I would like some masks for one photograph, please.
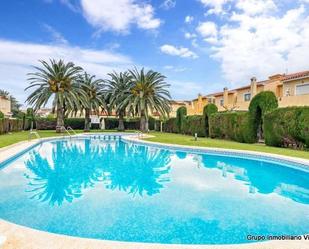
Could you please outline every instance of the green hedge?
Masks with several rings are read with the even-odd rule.
[[[40,118],[36,120],[36,125],[38,130],[54,130],[56,127],[56,119],[54,118]],[[65,126],[69,126],[76,130],[80,130],[84,129],[84,118],[69,118],[65,119]],[[129,119],[125,119],[124,123],[125,127],[125,129],[130,130],[138,130],[140,126],[140,120],[137,118],[133,118]],[[118,118],[105,118],[105,129],[110,130],[114,130],[118,128]],[[155,119],[151,117],[149,119],[149,128],[150,130],[154,130]],[[91,128],[94,129],[99,129],[101,125],[97,124],[92,124]]]
[[[286,147],[305,148],[309,148],[309,107],[289,107],[285,108],[280,108],[273,111],[265,115],[264,120],[264,131],[265,143],[271,146]]]
[[[218,109],[216,105],[214,104],[207,104],[203,109],[203,115],[205,131],[205,136],[209,137],[209,119],[211,115],[218,112]]]
[[[19,119],[0,119],[0,134],[3,134],[9,132],[19,131],[23,130],[23,120]]]
[[[163,123],[163,131],[165,132],[174,133],[178,133],[177,120],[176,118],[171,118],[169,119]]]
[[[250,113],[249,120],[250,124],[249,125],[252,130],[251,132],[256,134],[255,135],[255,142],[257,142],[258,138],[258,130],[259,126],[263,127],[264,120],[264,116],[268,113],[277,108],[278,108],[278,102],[277,98],[273,92],[271,91],[264,91],[254,96],[250,103],[249,108],[249,115]]]
[[[228,139],[244,143],[255,143],[255,135],[250,128],[250,121],[249,123],[250,118],[249,113],[245,112],[222,112],[216,113],[211,115],[209,119],[209,134],[211,138],[215,138]]]
[[[195,115],[193,116],[187,116],[186,119],[186,124],[184,128],[184,132],[185,134],[194,136],[196,132],[198,137],[204,137],[206,136],[205,127],[205,121],[203,116],[201,115]]]
[[[177,110],[176,115],[176,119],[177,131],[178,133],[182,133],[182,135],[185,131],[186,123],[187,110],[186,107],[182,106],[184,107],[179,107]]]

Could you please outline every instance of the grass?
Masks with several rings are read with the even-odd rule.
[[[199,138],[195,142],[193,137],[184,135],[168,133],[153,132],[149,133],[155,137],[145,139],[145,140],[155,142],[172,144],[183,145],[206,147],[218,148],[235,149],[252,151],[272,153],[275,154],[288,156],[301,158],[305,159],[309,159],[309,151],[302,151],[284,148],[281,148],[266,146],[262,144],[247,144],[230,141],[224,140],[205,138]]]
[[[302,151],[283,148],[271,147],[260,144],[246,144],[230,141],[216,139],[202,138],[198,138],[198,141],[194,141],[193,137],[184,135],[168,133],[152,132],[150,134],[154,136],[153,138],[147,138],[148,141],[173,144],[184,145],[199,146],[204,147],[223,148],[230,149],[249,150],[254,151],[271,153],[288,156],[309,159],[309,151]],[[29,131],[25,131],[23,132],[15,132],[11,134],[0,135],[0,148],[22,141],[28,140]],[[48,130],[46,131],[38,131],[39,135],[43,138],[48,137],[63,136],[63,134],[58,134],[54,131]],[[102,132],[102,130],[93,130],[90,132]],[[76,130],[77,133],[82,133],[82,130]],[[115,130],[109,130],[105,132],[115,132]]]
[[[20,132],[14,132],[10,134],[8,134],[0,135],[0,148],[2,148],[9,145],[23,141],[28,140],[29,131],[22,131]],[[43,131],[38,131],[38,132],[41,138],[63,136],[63,134],[56,133],[54,130],[49,130]],[[76,133],[83,133],[83,130],[75,130]],[[102,130],[91,130],[91,132],[102,132]],[[116,132],[116,130],[109,130],[105,132]]]

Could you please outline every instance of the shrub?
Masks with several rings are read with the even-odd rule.
[[[211,115],[209,119],[209,134],[211,138],[215,138],[228,139],[240,142],[251,143],[255,142],[255,135],[250,127],[250,121],[249,123],[250,118],[249,113],[245,112],[222,112],[216,113]]]
[[[83,118],[67,118],[64,123],[66,127],[69,126],[73,129],[78,130],[84,129],[85,119]]]
[[[257,141],[257,132],[260,125],[263,127],[264,119],[265,114],[266,114],[277,108],[278,108],[278,101],[275,95],[272,91],[263,91],[258,94],[251,100],[249,108],[249,112],[250,114],[249,119],[250,125],[249,125],[252,130],[251,132],[256,134],[255,135],[255,141]]]
[[[175,118],[171,118],[169,119],[163,123],[163,131],[166,132],[173,133],[177,133],[178,131],[177,123],[177,119]]]
[[[205,121],[203,116],[201,115],[196,115],[192,116],[187,116],[186,119],[186,125],[184,128],[184,133],[188,135],[194,135],[196,132],[198,137],[204,137],[206,136],[205,129]]]
[[[4,119],[4,115],[0,110],[0,119]]]
[[[286,108],[280,108],[266,114],[264,118],[264,128],[265,144],[272,146],[284,147],[305,148],[309,148],[309,107],[288,107]]]
[[[176,120],[177,132],[180,133],[184,133],[185,128],[186,124],[186,119],[187,111],[186,107],[179,107],[177,110],[176,116]]]
[[[203,111],[203,115],[205,131],[205,136],[209,137],[209,118],[211,114],[219,112],[218,111],[218,109],[216,105],[214,104],[208,104],[204,107]]]
[[[8,132],[19,131],[23,130],[23,120],[19,119],[10,119],[2,118],[4,119],[0,119],[0,134],[3,134]]]

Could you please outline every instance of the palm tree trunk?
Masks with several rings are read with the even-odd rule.
[[[125,130],[124,123],[124,114],[125,113],[121,112],[119,114],[119,120],[118,131],[124,131]]]
[[[84,130],[85,132],[89,132],[90,130],[91,119],[90,118],[90,109],[86,108],[85,111],[85,119]]]
[[[57,107],[57,117],[56,132],[59,133],[63,132],[62,128],[64,125],[64,109],[61,107]]]
[[[145,112],[143,109],[141,112],[140,127],[140,129],[142,132],[146,132],[146,125],[147,127],[146,123],[147,123]]]

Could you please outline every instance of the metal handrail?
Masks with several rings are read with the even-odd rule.
[[[68,131],[72,131],[74,135],[78,135],[77,134],[71,126],[68,126],[67,129]]]
[[[39,139],[40,141],[41,138],[37,131],[30,130],[28,137],[29,142],[31,139],[31,135],[35,135],[37,139]]]
[[[71,135],[69,131],[64,127],[66,126],[61,126],[60,129],[65,131],[69,136],[70,138],[71,136]]]

